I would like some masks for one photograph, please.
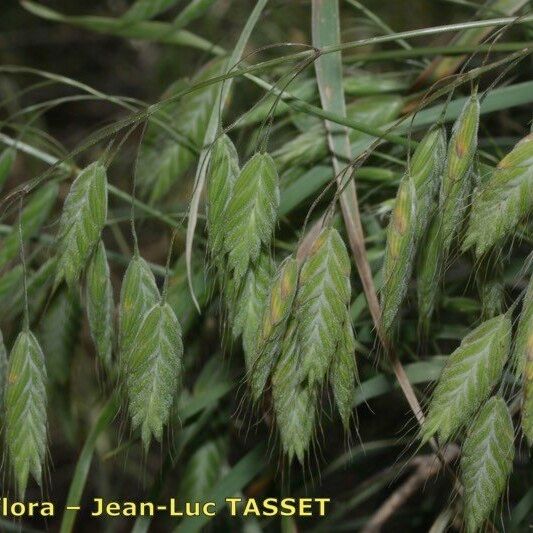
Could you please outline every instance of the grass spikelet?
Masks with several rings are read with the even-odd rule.
[[[255,343],[247,357],[249,378],[253,398],[257,401],[261,395],[272,370],[277,362],[291,312],[298,284],[298,268],[297,261],[291,256],[284,261],[280,266],[274,280],[271,284],[270,292],[267,296],[262,316],[259,323],[260,327],[256,332]]]
[[[446,164],[440,191],[440,206],[439,210],[441,225],[442,247],[446,258],[453,239],[461,226],[466,208],[468,195],[471,187],[471,169],[477,147],[477,142],[480,108],[479,101],[475,93],[467,101],[460,115],[454,125],[448,148]]]
[[[431,222],[425,238],[419,247],[419,252],[417,268],[417,295],[419,322],[419,327],[423,336],[427,337],[432,316],[434,312],[439,292],[439,283],[442,266],[442,255],[443,257],[440,221],[438,217],[434,217]]]
[[[382,325],[385,332],[390,332],[406,292],[412,269],[418,223],[417,218],[416,192],[412,179],[406,175],[400,184],[391,218],[388,228],[383,270],[383,286],[381,292],[381,309]]]
[[[421,431],[424,443],[437,433],[443,442],[448,441],[462,426],[468,422],[480,405],[488,396],[500,377],[509,353],[511,332],[511,320],[503,314],[483,323],[463,338],[461,344],[449,357],[432,396],[427,417]]]
[[[512,466],[514,455],[514,432],[511,417],[505,401],[501,397],[495,396],[488,400],[480,410],[470,428],[462,448],[461,465],[461,477],[464,487],[464,516],[467,533],[472,533],[481,530],[484,523],[498,502],[505,489]]]
[[[525,296],[523,300],[521,313],[517,329],[514,346],[512,359],[517,378],[520,378],[523,374],[528,356],[528,347],[533,341],[531,338],[533,330],[533,275],[529,281]]]
[[[128,370],[125,378],[129,409],[133,429],[140,428],[144,449],[148,451],[152,436],[161,443],[163,428],[168,420],[172,406],[177,396],[181,376],[183,349],[180,325],[173,310],[167,303],[162,302],[153,306],[144,316],[127,357],[128,361]]]
[[[112,361],[114,310],[113,290],[111,282],[110,273],[104,243],[100,241],[92,257],[87,270],[86,283],[86,304],[90,333],[96,348],[97,354],[104,368],[110,369]]]
[[[201,147],[207,126],[215,101],[219,85],[212,84],[195,91],[163,106],[163,112],[154,114],[162,123],[167,124],[174,122],[177,126],[171,133],[154,122],[149,123],[139,155],[137,170],[137,178],[141,195],[152,203],[157,202],[162,199],[189,169],[197,157],[196,153]],[[203,82],[222,73],[222,61],[215,61],[205,66],[191,82],[192,85]],[[178,81],[170,86],[163,95],[164,99],[172,97],[186,87],[185,83]]]
[[[533,207],[533,134],[530,134],[519,142],[499,163],[492,175],[479,189],[474,199],[469,223],[463,244],[463,250],[474,248],[478,257],[512,233],[521,220],[525,218]]]
[[[119,343],[120,363],[122,371],[127,374],[127,358],[144,316],[159,300],[160,296],[154,276],[148,264],[139,254],[135,253],[129,264],[124,277],[121,288],[119,310]]]
[[[26,329],[19,333],[11,351],[9,359],[8,376],[4,400],[5,404],[5,435],[9,464],[14,474],[19,496],[23,500],[26,490],[27,484],[30,474],[40,486],[42,481],[42,471],[45,458],[47,438],[46,391],[46,370],[43,352],[36,338],[32,332]]]
[[[107,189],[106,168],[100,163],[96,162],[83,169],[73,183],[65,200],[58,237],[58,258],[56,284],[64,278],[68,285],[74,286],[90,257],[99,240],[107,215]]]
[[[530,447],[533,447],[533,328],[530,327],[527,345],[526,348],[526,359],[524,371],[523,393],[522,416],[521,422],[522,424],[522,430]]]
[[[239,161],[237,152],[233,144],[227,135],[223,135],[217,141],[213,149],[207,181],[207,223],[210,253],[215,259],[224,253],[224,237],[227,229],[226,224],[225,213],[233,191],[233,186],[239,173]]]
[[[4,267],[7,263],[18,256],[21,244],[20,239],[19,224],[21,228],[22,238],[24,242],[35,236],[47,219],[55,203],[59,189],[57,183],[50,183],[45,186],[36,190],[36,192],[30,196],[28,202],[21,212],[20,219],[13,228],[11,232],[4,240],[0,249],[0,268]]]
[[[242,278],[245,274],[251,261],[255,261],[259,256],[262,244],[268,245],[273,235],[279,202],[279,192],[278,175],[272,157],[265,153],[256,153],[246,164],[241,171],[235,183],[233,195],[229,203],[226,214],[226,227],[225,248],[228,254],[228,263],[238,279]]]
[[[10,174],[16,155],[15,149],[9,148],[4,149],[0,155],[0,191],[2,190],[4,185]]]
[[[251,371],[251,363],[259,332],[259,327],[267,299],[272,280],[275,270],[275,266],[270,256],[263,252],[248,271],[244,280],[243,287],[238,296],[238,300],[234,302],[237,309],[233,316],[232,325],[232,334],[236,338],[242,335],[243,347],[246,358],[247,370]]]
[[[295,323],[291,323],[288,328],[281,350],[281,355],[272,378],[272,394],[277,427],[279,432],[282,448],[290,463],[295,456],[302,465],[313,437],[316,417],[317,388],[309,386],[307,382],[302,381],[299,366],[299,350]]]
[[[81,305],[78,291],[62,287],[54,296],[39,324],[37,335],[46,356],[49,383],[65,385],[69,379],[73,358],[80,332],[81,320]]]
[[[495,252],[484,257],[476,272],[476,282],[482,306],[482,319],[489,319],[502,313],[504,305],[504,296],[503,263],[499,254]]]
[[[434,206],[435,199],[441,180],[446,158],[446,132],[442,126],[437,126],[430,129],[428,133],[423,137],[414,152],[410,162],[409,174],[414,185],[416,193],[416,215],[418,226],[417,236],[420,237],[424,234],[429,223]]]
[[[350,260],[344,243],[338,232],[332,228],[326,228],[317,237],[301,270],[298,291],[295,306],[295,318],[297,322],[297,329],[298,342],[301,355],[301,375],[307,379],[310,386],[322,383],[327,371],[335,356],[338,340],[342,338],[344,322],[351,295],[350,278]]]
[[[337,353],[332,364],[329,377],[336,406],[340,415],[345,429],[349,430],[350,418],[353,406],[358,376],[357,366],[355,356],[355,338],[350,318],[347,315],[347,319],[344,324],[343,334],[338,346]]]

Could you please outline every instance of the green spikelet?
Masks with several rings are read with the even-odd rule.
[[[11,232],[2,243],[0,249],[0,268],[3,268],[9,261],[18,256],[20,249],[20,239],[19,224],[21,225],[22,233],[22,240],[25,242],[36,235],[48,217],[55,203],[59,189],[57,183],[49,183],[36,191],[29,199],[20,216],[20,220],[14,226]]]
[[[401,183],[397,194],[394,208],[388,228],[383,270],[383,284],[381,292],[381,309],[382,325],[385,332],[389,332],[393,325],[406,292],[412,269],[418,223],[417,218],[416,193],[412,179],[405,176]]]
[[[177,396],[181,376],[183,349],[180,325],[172,308],[166,303],[157,303],[145,314],[127,356],[128,362],[128,371],[126,375],[126,386],[129,408],[133,429],[140,428],[143,444],[147,452],[152,436],[161,443],[163,427],[168,421],[172,406]]]
[[[482,306],[482,318],[486,320],[502,313],[504,305],[504,296],[503,263],[499,253],[495,252],[483,258],[476,272],[476,282]]]
[[[295,456],[302,465],[314,434],[316,415],[317,389],[302,382],[300,371],[298,367],[299,354],[295,323],[291,323],[288,328],[281,350],[281,355],[272,378],[272,394],[277,427],[279,432],[282,448],[290,463]]]
[[[350,418],[354,402],[356,387],[358,378],[358,374],[355,356],[355,338],[349,315],[347,316],[343,330],[343,334],[338,346],[336,354],[330,372],[330,381],[334,397],[335,403],[341,417],[345,429],[349,430]]]
[[[86,304],[90,333],[96,348],[97,354],[105,369],[110,369],[112,360],[113,337],[114,309],[113,291],[104,243],[100,241],[92,257],[87,270],[86,283]]]
[[[233,191],[233,187],[239,173],[239,163],[237,151],[227,135],[223,135],[217,141],[214,146],[207,178],[207,202],[208,206],[207,213],[208,242],[211,255],[215,258],[224,253],[224,237],[227,229],[225,213]]]
[[[423,235],[429,223],[434,206],[436,196],[442,176],[446,157],[446,133],[443,127],[437,126],[430,129],[428,133],[422,138],[411,158],[409,171],[416,193],[416,217],[418,226],[417,235],[417,239]]]
[[[100,238],[101,231],[105,223],[107,214],[107,183],[105,166],[97,162],[85,167],[74,181],[66,198],[61,218],[58,239],[58,258],[56,284],[64,278],[69,286],[74,286],[90,257]]]
[[[279,202],[279,188],[277,171],[270,155],[263,153],[258,153],[251,158],[242,169],[235,183],[233,195],[229,203],[226,214],[226,234],[224,242],[228,257],[229,265],[238,279],[242,278],[245,274],[251,261],[255,261],[259,256],[262,244],[268,246],[273,235]]]
[[[514,455],[514,432],[511,417],[504,400],[497,396],[489,399],[480,411],[469,429],[467,437],[462,447],[461,464],[461,477],[464,488],[464,516],[467,533],[474,533],[482,529],[484,522],[493,510],[506,487],[508,477],[511,472]]]
[[[509,353],[511,330],[511,321],[504,314],[483,323],[465,337],[458,348],[450,355],[433,394],[430,402],[428,415],[421,431],[425,443],[437,432],[442,442],[448,441],[462,426],[468,422],[479,406],[488,396],[500,377]]]
[[[325,127],[321,121],[290,141],[285,143],[281,149],[274,153],[274,158],[282,169],[298,166],[311,165],[327,157],[328,151]],[[376,126],[380,126],[388,123],[396,118],[401,111],[404,102],[403,98],[396,95],[379,95],[360,99],[347,106],[347,118]],[[350,130],[350,141],[363,149],[371,144],[373,137],[354,130]]]
[[[440,191],[440,203],[439,212],[441,228],[442,247],[444,251],[444,258],[446,259],[454,236],[460,229],[464,216],[471,184],[470,174],[477,146],[480,107],[477,95],[473,94],[467,101],[460,115],[454,125],[448,148],[446,164]]]
[[[530,447],[533,447],[533,328],[530,328],[529,332],[528,341],[526,348],[526,359],[524,371],[522,415],[522,430]]]
[[[175,125],[171,133],[153,121],[149,123],[139,155],[137,170],[137,178],[141,195],[152,203],[156,202],[163,198],[188,170],[197,158],[197,152],[201,147],[220,84],[215,83],[189,93],[163,106],[163,110],[154,115],[166,124],[173,121]],[[191,82],[191,86],[220,75],[223,71],[224,61],[217,60],[205,66]],[[166,99],[175,96],[186,87],[185,83],[178,81],[168,88],[162,98]]]
[[[260,325],[267,299],[270,286],[275,270],[275,266],[270,256],[263,252],[248,271],[245,278],[243,287],[239,294],[237,302],[235,302],[237,309],[233,316],[232,325],[232,332],[235,338],[242,335],[243,347],[246,358],[247,370],[250,371],[252,367],[251,363],[253,356]]]
[[[0,155],[0,192],[9,176],[16,156],[16,151],[12,148],[6,148]]]
[[[263,310],[254,344],[247,358],[248,375],[253,398],[257,401],[262,394],[272,371],[278,359],[286,329],[288,320],[290,316],[297,288],[298,278],[298,263],[291,255],[279,266],[278,271],[271,285],[270,293],[266,297],[266,303]]]
[[[119,342],[120,364],[122,371],[127,373],[127,357],[145,314],[159,301],[160,297],[154,276],[145,260],[136,253],[128,265],[121,287],[119,310]]]
[[[49,382],[65,386],[69,379],[72,361],[79,338],[81,322],[81,305],[77,291],[62,287],[53,298],[40,322],[37,334],[43,350],[46,354],[47,361],[48,377]]]
[[[527,359],[528,344],[533,330],[533,276],[531,276],[528,285],[524,298],[516,335],[513,353],[513,364],[516,371],[517,378],[520,378],[523,374]]]
[[[533,207],[533,134],[530,134],[519,142],[510,153],[502,159],[489,179],[481,185],[474,199],[469,224],[463,244],[463,249],[475,248],[476,256],[480,256],[496,244],[512,233],[521,220],[526,217]]]
[[[347,307],[350,302],[351,291],[350,282],[350,260],[344,242],[336,230],[332,228],[325,228],[316,239],[301,270],[298,291],[295,306],[295,317],[297,324],[297,335],[301,358],[301,379],[307,379],[310,386],[321,384],[335,355],[338,341],[342,336]]]
[[[20,499],[23,499],[30,473],[40,486],[42,479],[42,471],[45,458],[47,437],[46,392],[46,370],[43,352],[34,334],[28,330],[23,330],[18,336],[12,348],[9,360],[8,375],[4,400],[5,404],[5,435],[9,464],[14,474]]]

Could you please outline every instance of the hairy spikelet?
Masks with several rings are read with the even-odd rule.
[[[2,332],[0,330],[0,414],[4,415],[4,401],[5,389],[7,380],[8,366],[7,353],[3,338]]]
[[[340,340],[334,360],[332,364],[329,377],[334,397],[335,403],[341,417],[344,426],[346,430],[349,428],[351,414],[354,402],[355,393],[358,377],[357,366],[355,356],[355,339],[353,330],[349,316],[344,324],[343,334]]]
[[[517,378],[520,378],[523,374],[528,356],[528,346],[531,346],[533,342],[532,333],[533,335],[533,276],[531,276],[528,285],[522,304],[522,308],[516,334],[513,352],[512,362],[515,369]]]
[[[242,169],[235,183],[234,192],[226,211],[226,225],[225,248],[228,254],[228,263],[238,279],[242,278],[245,274],[251,261],[257,260],[262,244],[268,245],[272,237],[279,204],[279,188],[277,171],[271,156],[265,153],[258,153],[253,156]]]
[[[275,266],[270,256],[263,252],[256,261],[249,269],[245,277],[242,289],[238,296],[238,301],[235,302],[237,309],[233,315],[232,326],[232,332],[235,338],[242,335],[243,347],[246,358],[247,370],[251,371],[251,364],[257,339],[259,332],[259,327],[267,299],[270,286],[275,270]]]
[[[350,260],[344,243],[338,232],[332,228],[326,228],[317,237],[301,270],[295,308],[295,317],[297,324],[297,335],[299,348],[301,355],[301,375],[308,380],[310,386],[321,384],[335,355],[338,341],[342,338],[346,309],[350,302],[351,289],[350,284]]]
[[[328,151],[325,127],[321,121],[290,141],[285,143],[281,149],[274,153],[274,157],[281,169],[303,165],[310,165],[328,156]],[[356,120],[374,126],[380,126],[388,123],[398,116],[403,106],[403,99],[395,95],[381,95],[359,99],[354,103],[347,106],[346,112],[349,119]],[[364,148],[372,142],[373,137],[354,130],[350,130],[350,141]]]
[[[279,432],[283,452],[288,456],[290,462],[295,456],[302,465],[313,437],[316,417],[317,387],[311,387],[301,380],[301,374],[298,365],[299,357],[298,344],[295,323],[291,323],[288,328],[281,350],[281,355],[272,378],[272,394],[277,427]]]
[[[50,183],[45,186],[37,190],[29,199],[26,205],[22,211],[19,219],[9,235],[4,240],[0,248],[0,268],[4,267],[9,261],[18,256],[20,249],[20,238],[19,223],[21,227],[22,238],[24,242],[36,235],[48,217],[55,203],[59,189],[57,183]]]
[[[278,360],[297,289],[298,279],[298,267],[296,259],[289,256],[280,266],[266,298],[266,304],[259,322],[260,326],[257,331],[254,345],[247,357],[249,379],[253,398],[258,401],[263,391],[272,371]]]
[[[106,220],[107,212],[107,189],[106,168],[101,164],[97,162],[85,167],[74,181],[66,198],[61,218],[58,239],[58,258],[56,282],[64,279],[70,286],[74,285],[84,268],[99,240],[101,232]]]
[[[43,352],[34,334],[28,330],[23,330],[18,336],[10,353],[7,382],[4,400],[5,404],[5,435],[9,464],[14,474],[20,498],[24,497],[30,473],[37,483],[41,485],[43,464],[45,459],[47,436],[46,397],[46,370]]]
[[[140,428],[143,444],[147,452],[152,436],[161,443],[163,428],[169,418],[172,406],[177,396],[182,367],[183,346],[181,336],[181,327],[172,308],[166,303],[156,303],[144,316],[127,357],[128,361],[128,371],[126,377],[126,387],[130,414],[133,428]]]
[[[446,133],[443,127],[437,126],[430,129],[428,133],[423,137],[414,152],[410,162],[409,174],[413,183],[416,193],[416,216],[418,228],[417,233],[419,239],[424,233],[429,223],[434,206],[437,191],[438,191],[443,171],[446,158]]]
[[[225,439],[220,438],[207,441],[194,451],[187,463],[182,473],[178,493],[178,500],[182,502],[204,501],[206,495],[220,477],[226,456],[226,451],[227,447]]]
[[[217,141],[214,146],[207,178],[207,223],[210,253],[215,258],[224,253],[224,237],[227,229],[226,224],[225,213],[233,191],[233,187],[239,173],[239,163],[237,151],[227,135],[223,135]]]
[[[502,313],[504,305],[503,261],[498,253],[494,253],[488,255],[481,261],[476,272],[476,282],[482,306],[482,318],[486,320]]]
[[[137,178],[141,195],[152,203],[159,201],[188,170],[197,158],[197,153],[201,147],[207,126],[215,101],[219,85],[211,84],[201,89],[194,91],[164,106],[163,111],[154,115],[164,124],[173,123],[177,125],[169,132],[154,122],[149,123],[140,151],[137,169]],[[204,67],[190,84],[201,83],[222,73],[223,62],[216,61]],[[168,88],[163,98],[173,97],[187,86],[183,83],[177,82]]]
[[[119,342],[120,364],[122,371],[127,374],[128,355],[145,314],[159,301],[160,296],[153,273],[145,260],[136,253],[128,265],[121,287],[119,310]]]
[[[16,155],[15,149],[10,148],[6,148],[0,155],[0,192],[10,174]]]
[[[436,432],[443,442],[448,441],[462,426],[468,422],[479,406],[488,396],[500,377],[509,353],[511,330],[511,321],[504,314],[483,323],[465,337],[458,348],[450,355],[433,394],[430,402],[428,415],[422,429],[423,440],[427,442]]]
[[[66,288],[60,289],[46,309],[45,313],[40,322],[37,334],[46,358],[49,381],[54,384],[65,385],[68,381],[74,354],[79,338],[81,322],[81,304],[77,291]]]
[[[459,230],[463,221],[469,193],[471,186],[471,171],[477,146],[480,107],[477,95],[473,94],[467,101],[460,115],[454,125],[448,148],[446,164],[440,191],[440,203],[439,212],[441,228],[442,247],[444,251],[444,258],[446,258],[454,236]]]
[[[86,283],[86,299],[87,313],[91,337],[96,347],[97,354],[105,369],[110,369],[112,360],[114,311],[113,289],[111,282],[109,267],[104,244],[100,241],[92,257],[87,270]]]
[[[499,163],[489,179],[481,185],[474,199],[469,224],[463,244],[463,249],[475,248],[476,255],[479,256],[512,233],[520,221],[528,215],[533,207],[533,134],[530,134],[519,142],[510,153],[505,156]]]
[[[382,325],[385,332],[389,332],[393,325],[406,292],[412,269],[418,225],[417,215],[416,193],[413,180],[407,175],[401,182],[397,195],[394,208],[388,228],[383,270],[383,284],[381,292],[381,311]]]
[[[462,449],[461,464],[461,477],[464,488],[464,516],[467,533],[472,533],[481,530],[485,520],[493,510],[506,487],[508,477],[512,470],[512,464],[514,456],[514,434],[512,420],[505,401],[500,397],[496,396],[488,400],[480,410],[470,428]]]

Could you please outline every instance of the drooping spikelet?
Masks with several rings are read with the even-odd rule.
[[[481,409],[470,427],[465,441],[462,448],[461,463],[461,478],[464,488],[464,516],[467,533],[472,533],[481,530],[485,520],[489,517],[506,487],[508,478],[511,472],[514,455],[514,430],[510,414],[505,401],[500,397],[496,396],[489,399]]]
[[[502,371],[509,354],[511,331],[511,320],[503,314],[483,323],[465,337],[458,348],[450,355],[431,398],[427,417],[421,431],[423,440],[427,441],[437,433],[442,442],[448,441],[464,424],[468,423],[482,402],[486,399],[501,376]]]

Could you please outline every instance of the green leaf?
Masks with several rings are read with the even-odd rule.
[[[203,17],[208,10],[214,3],[217,0],[191,0],[178,14],[173,21],[172,25],[176,28],[182,28],[187,26],[196,19]]]
[[[279,203],[279,190],[278,177],[274,162],[269,154],[263,153],[256,153],[246,164],[241,171],[235,183],[234,192],[227,209],[226,218],[226,227],[225,248],[228,254],[228,263],[238,280],[244,276],[251,261],[256,261],[259,256],[261,245],[269,246],[273,235]]]
[[[128,354],[128,369],[125,377],[129,408],[133,429],[141,428],[142,442],[147,452],[152,436],[161,443],[163,428],[169,418],[171,409],[177,396],[181,376],[183,347],[181,336],[181,328],[173,310],[167,303],[158,303],[149,310],[144,317]]]
[[[224,438],[220,438],[207,441],[197,448],[189,459],[182,473],[178,493],[178,502],[204,502],[204,499],[209,490],[217,483],[220,478],[223,466],[226,456],[226,443]]]
[[[488,400],[481,409],[471,426],[462,448],[461,465],[461,477],[464,488],[464,498],[465,502],[464,513],[467,533],[472,533],[481,530],[484,523],[496,505],[506,486],[508,477],[511,472],[514,455],[514,432],[511,417],[505,401],[501,397],[495,396]]]
[[[468,422],[499,380],[509,353],[511,332],[511,320],[503,314],[483,323],[465,337],[458,348],[450,355],[430,401],[428,415],[421,431],[424,442],[428,441],[436,432],[444,443],[454,436],[459,429]]]
[[[335,403],[341,417],[345,429],[349,430],[350,419],[353,407],[358,377],[357,366],[355,356],[355,338],[351,322],[349,316],[347,316],[344,324],[342,336],[334,359],[332,364],[329,378],[333,392]]]
[[[469,224],[463,244],[464,251],[473,247],[478,257],[513,232],[521,220],[525,218],[531,211],[533,207],[533,134],[530,134],[519,142],[510,153],[501,160],[490,178],[481,185],[474,199]]]
[[[55,203],[59,189],[57,183],[50,183],[38,189],[35,193],[31,195],[26,205],[23,209],[18,220],[10,233],[1,244],[0,253],[0,268],[2,268],[10,261],[19,255],[21,246],[20,237],[19,225],[21,225],[22,240],[26,242],[37,234],[47,219]]]
[[[71,287],[75,284],[99,241],[101,232],[107,218],[107,187],[106,170],[104,166],[97,162],[83,169],[73,183],[65,200],[58,236],[58,258],[56,283],[64,278]]]
[[[112,362],[114,310],[113,291],[104,243],[100,241],[92,257],[87,270],[86,283],[86,302],[90,333],[96,348],[97,354],[104,368],[110,370]]]
[[[237,152],[233,144],[227,135],[223,135],[215,143],[209,166],[209,170],[207,178],[207,224],[210,253],[216,260],[224,251],[224,239],[227,229],[225,214],[233,191],[234,184],[239,174],[239,161]]]
[[[150,19],[164,12],[177,4],[179,0],[136,0],[122,17],[123,20],[129,22],[135,22]]]
[[[7,353],[3,338],[2,332],[0,330],[0,412],[3,416],[4,412],[4,398],[7,380],[8,366]]]
[[[119,342],[120,364],[122,372],[127,376],[128,356],[142,321],[147,312],[160,300],[160,296],[153,273],[144,259],[136,253],[128,265],[121,287],[119,310]]]
[[[30,473],[40,486],[42,481],[42,471],[45,458],[47,437],[46,394],[46,371],[43,353],[35,336],[31,331],[25,330],[20,332],[10,353],[7,383],[4,400],[5,404],[5,435],[7,447],[9,464],[14,474],[20,499],[23,499]]]
[[[79,338],[81,322],[81,306],[78,291],[62,287],[54,296],[39,324],[37,334],[43,350],[46,354],[46,358],[49,382],[61,385],[65,385],[68,381],[72,366],[72,361]]]
[[[4,185],[10,174],[16,155],[16,151],[12,148],[5,148],[0,155],[0,191],[2,190]]]
[[[301,270],[298,291],[296,298],[294,315],[297,325],[297,336],[301,360],[300,365],[300,374],[311,386],[322,383],[331,363],[334,359],[338,343],[343,335],[343,326],[350,301],[351,292],[350,281],[350,260],[344,243],[338,232],[332,228],[327,228],[322,231],[313,244],[309,254]]]

